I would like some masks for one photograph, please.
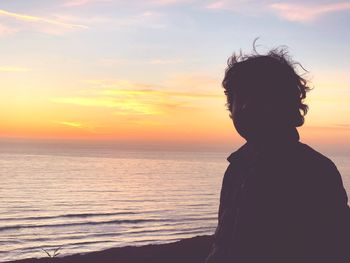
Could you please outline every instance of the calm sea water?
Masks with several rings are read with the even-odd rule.
[[[46,257],[44,249],[50,252],[59,247],[62,255],[100,250],[112,247],[131,245],[158,244],[194,236],[213,233],[217,223],[217,212],[222,177],[227,165],[226,158],[229,152],[176,152],[154,151],[123,151],[100,149],[86,149],[82,148],[70,149],[62,147],[53,151],[41,146],[23,150],[11,150],[1,149],[0,154],[0,178],[1,182],[0,195],[0,261],[12,260],[33,257]],[[350,192],[350,161],[345,157],[332,156],[342,174],[348,193]]]

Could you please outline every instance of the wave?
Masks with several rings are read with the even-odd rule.
[[[63,227],[78,226],[91,225],[114,224],[134,224],[154,222],[174,222],[195,221],[199,221],[214,220],[218,218],[214,217],[206,217],[198,218],[200,217],[196,218],[190,218],[168,219],[164,218],[160,219],[131,219],[119,220],[97,221],[81,222],[73,223],[51,224],[46,224],[38,225],[34,224],[16,225],[11,225],[0,227],[0,232],[8,230],[28,228],[54,228]]]
[[[166,221],[168,220],[160,219],[136,219],[134,220],[120,220],[100,221],[81,222],[75,223],[71,223],[53,224],[49,224],[37,225],[33,224],[19,225],[12,225],[1,227],[0,226],[0,231],[10,230],[12,229],[33,228],[47,228],[64,227],[75,226],[90,225],[111,224],[133,224],[149,222],[159,222]]]
[[[117,237],[134,236],[146,234],[154,235],[155,234],[171,236],[194,234],[197,234],[209,231],[213,231],[214,227],[196,227],[185,229],[179,231],[178,228],[172,227],[174,228],[160,229],[154,229],[156,230],[151,229],[137,230],[125,232],[112,232],[102,233],[86,234],[84,231],[78,234],[68,235],[55,235],[54,241],[57,242],[64,241],[68,241],[90,239],[102,238],[107,237],[113,238]],[[7,244],[5,245],[13,244],[13,245],[26,243],[41,242],[49,243],[53,240],[51,236],[45,236],[47,237],[23,238],[20,239],[22,240],[14,239],[3,241],[0,240],[0,244]]]
[[[0,221],[4,221],[31,220],[40,220],[49,219],[68,218],[84,218],[91,217],[108,216],[125,215],[129,215],[138,214],[140,213],[132,212],[116,212],[114,213],[82,213],[70,214],[66,214],[51,216],[45,216],[29,217],[25,217],[15,218],[17,217],[0,218]]]
[[[90,244],[92,245],[97,244],[114,243],[119,246],[121,245],[120,241],[113,238],[122,236],[126,233],[104,233],[106,234],[90,235],[86,236],[87,240],[83,241],[85,238],[76,237],[71,239],[71,237],[55,239],[56,244],[51,244],[28,246],[24,246],[17,248],[8,250],[7,252],[19,251],[22,253],[28,250],[42,250],[42,248],[48,249],[60,247],[67,248],[71,249],[78,246]],[[162,235],[151,235],[146,239],[136,240],[128,243],[131,245],[144,244],[148,243],[152,244],[161,243],[166,243],[197,235],[203,235],[208,234],[208,230],[212,230],[213,229],[204,227],[203,229],[198,228],[188,229],[181,231],[175,231],[171,230],[163,231],[137,231],[129,233],[129,237],[135,234],[148,233],[155,232],[159,232],[159,234],[166,233],[166,236]],[[99,237],[108,237],[113,239],[93,240],[89,240],[89,238],[96,238]],[[37,240],[30,240],[33,241],[50,241],[50,239],[39,239]],[[61,241],[63,243],[57,243],[57,241]],[[0,251],[0,255],[3,251]]]

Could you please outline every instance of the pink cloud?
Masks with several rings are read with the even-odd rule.
[[[4,36],[13,34],[17,32],[18,30],[18,29],[6,26],[7,25],[0,24],[0,36]]]
[[[204,8],[211,11],[219,11],[224,10],[237,12],[243,14],[243,15],[254,16],[258,15],[266,11],[267,7],[266,0],[257,1],[243,0],[217,0],[215,1],[210,1],[210,2],[203,5],[201,6]]]
[[[323,15],[330,13],[350,10],[350,2],[340,2],[338,3],[311,5],[294,4],[286,3],[279,3],[271,4],[270,7],[282,18],[290,21],[301,22],[307,22],[312,21],[318,18]]]
[[[213,10],[220,9],[225,9],[226,5],[225,6],[225,2],[221,1],[219,1],[211,3],[206,6],[205,7],[205,8],[210,9],[215,9]]]
[[[63,5],[63,6],[68,7],[72,7],[81,6],[92,3],[101,2],[111,2],[111,0],[68,0],[70,1],[66,1]]]
[[[189,4],[195,2],[195,0],[146,0],[148,1],[143,1],[143,2],[155,5],[164,5],[164,6],[168,5],[185,4]]]

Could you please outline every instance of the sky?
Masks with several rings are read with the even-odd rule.
[[[350,54],[350,1],[264,1],[224,0],[220,1],[172,0],[48,0],[1,0],[0,5],[0,131],[0,139],[59,140],[117,141],[138,144],[147,143],[157,145],[217,145],[230,147],[243,142],[235,132],[225,107],[225,98],[221,84],[228,57],[234,52],[251,52],[254,39],[258,37],[257,50],[262,53],[281,45],[287,46],[293,59],[301,63],[309,72],[307,76],[313,89],[306,100],[310,108],[305,124],[299,131],[304,142],[341,151],[348,151],[350,140],[350,64],[349,60]]]

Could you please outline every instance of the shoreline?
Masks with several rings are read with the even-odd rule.
[[[99,262],[104,263],[114,262],[123,263],[165,263],[163,262],[172,263],[203,263],[209,252],[214,236],[204,235],[185,239],[170,243],[164,244],[137,246],[131,246],[112,248],[100,251],[90,252],[82,254],[76,254],[59,257],[49,258],[51,257],[22,259],[21,260],[9,261],[3,263],[44,263],[48,262],[63,263],[78,263],[82,262],[87,263]]]

